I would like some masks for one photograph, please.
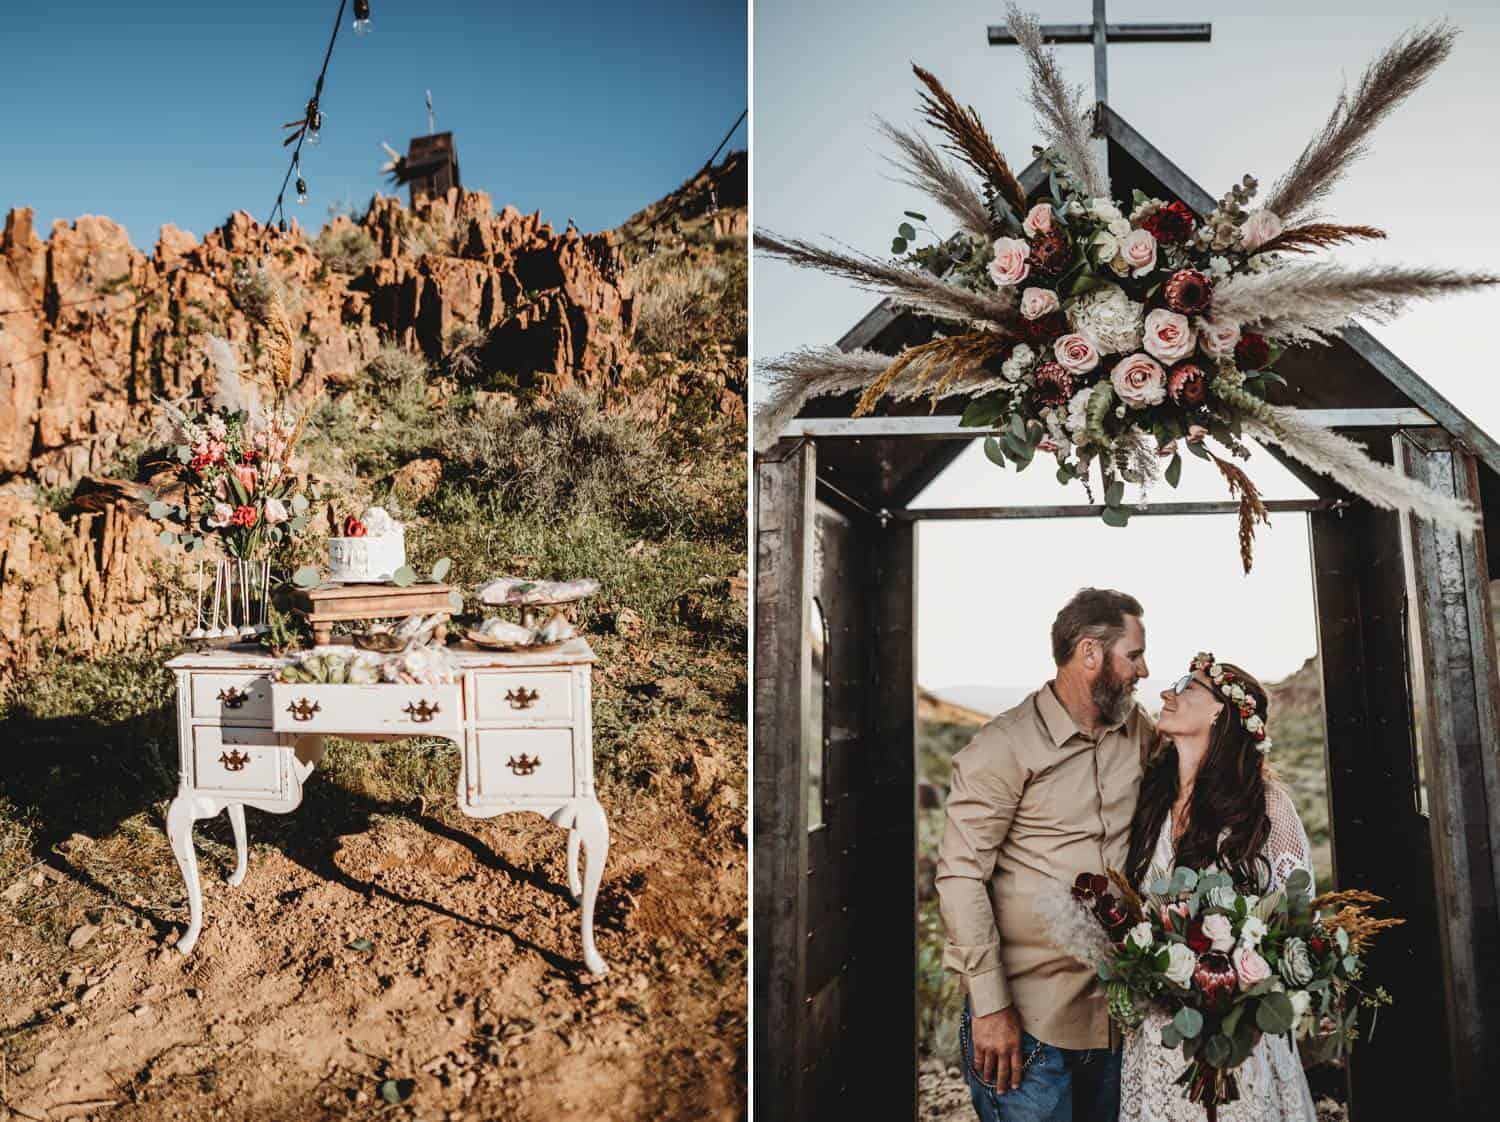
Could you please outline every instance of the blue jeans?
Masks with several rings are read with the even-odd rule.
[[[979,1122],[1116,1122],[1119,1108],[1121,1053],[1106,1048],[1065,1049],[1042,1043],[1023,1030],[1021,1045],[1022,1064],[1027,1063],[1019,1088],[999,1093],[981,1080],[974,1063],[971,1010],[965,999],[960,1036],[962,1067]]]

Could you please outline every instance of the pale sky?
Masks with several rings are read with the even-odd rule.
[[[1250,5],[1194,0],[1111,3],[1111,22],[1212,21],[1212,43],[1110,46],[1111,105],[1152,143],[1216,197],[1248,170],[1268,190],[1330,111],[1341,87],[1405,28],[1445,14],[1462,30],[1453,56],[1376,134],[1369,154],[1335,190],[1327,209],[1335,220],[1380,226],[1390,237],[1340,257],[1494,270],[1500,255],[1496,200],[1500,153],[1493,139],[1500,98],[1493,71],[1500,54],[1500,6],[1476,2],[1444,5],[1274,0]],[[1153,677],[1171,679],[1198,649],[1211,649],[1270,681],[1290,672],[1317,649],[1305,517],[1283,513],[1260,533],[1255,572],[1241,576],[1233,518],[1138,518],[1120,532],[1093,520],[923,524],[919,540],[919,680],[927,686],[1036,684],[1051,674],[1046,631],[1057,608],[1078,586],[1119,586],[1143,600]],[[917,125],[912,60],[936,71],[961,102],[973,104],[1014,167],[1026,166],[1036,134],[1022,96],[1025,69],[1015,48],[988,46],[985,25],[1004,21],[1003,2],[901,5],[890,0],[833,3],[757,0],[754,12],[754,221],[759,228],[884,253],[905,209],[924,211],[943,235],[953,224],[915,191],[891,181],[875,119]],[[1500,381],[1493,373],[1489,326],[1500,321],[1500,291],[1420,305],[1393,324],[1369,325],[1376,336],[1481,427],[1500,435]],[[753,266],[753,353],[759,358],[839,338],[875,301],[837,279],[757,258]],[[914,504],[930,506],[1084,502],[1081,488],[1057,486],[1044,456],[1022,475],[990,465],[973,446]],[[1178,492],[1160,484],[1156,498],[1227,498],[1213,467],[1189,456]],[[1307,493],[1263,453],[1249,469],[1268,498]],[[1032,5],[1045,22],[1086,22],[1089,0],[1040,0]],[[1091,48],[1055,47],[1069,80],[1091,84]]]

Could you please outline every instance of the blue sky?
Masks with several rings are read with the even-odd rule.
[[[287,214],[314,228],[327,219],[329,205],[347,200],[362,208],[375,191],[393,192],[380,174],[382,139],[403,152],[410,137],[427,132],[423,90],[432,88],[439,131],[455,131],[463,183],[562,226],[571,215],[585,231],[613,226],[696,171],[747,103],[747,17],[745,0],[668,0],[631,4],[560,0],[540,6],[451,0],[372,0],[373,33],[351,35],[352,2],[339,33],[323,98],[326,125],[321,146],[303,149],[309,202],[287,201]],[[338,8],[337,0],[264,0],[254,3],[159,0],[138,4],[9,0],[5,5],[5,63],[0,75],[0,212],[31,205],[43,236],[55,219],[102,213],[125,225],[135,245],[149,251],[165,221],[202,235],[240,208],[264,220],[288,165],[279,125],[302,115]],[[743,124],[730,146],[747,146]]]

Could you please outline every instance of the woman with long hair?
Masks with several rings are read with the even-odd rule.
[[[1280,889],[1295,869],[1313,873],[1307,836],[1292,801],[1267,761],[1268,698],[1264,686],[1241,668],[1200,653],[1188,673],[1161,694],[1163,708],[1158,723],[1159,745],[1146,765],[1131,826],[1126,873],[1138,889],[1178,867],[1229,873],[1242,893],[1264,895]],[[1179,1052],[1161,1046],[1160,1030],[1170,1019],[1155,1009],[1126,1040],[1121,1073],[1121,1122],[1201,1122],[1204,1108],[1189,1101],[1175,1081],[1183,1066]],[[1283,1036],[1264,1036],[1237,1073],[1241,1098],[1218,1109],[1221,1122],[1314,1122],[1316,1113],[1299,1057]]]

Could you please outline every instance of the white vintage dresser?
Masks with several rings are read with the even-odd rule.
[[[179,793],[168,808],[167,831],[187,886],[191,922],[176,946],[184,955],[192,951],[203,926],[201,891],[191,833],[193,821],[227,810],[236,843],[237,863],[228,883],[240,885],[246,873],[247,851],[244,806],[285,814],[301,805],[303,785],[323,756],[322,733],[381,739],[416,735],[449,738],[461,749],[457,801],[466,816],[485,818],[519,810],[540,814],[567,831],[567,874],[574,901],[581,903],[583,959],[595,975],[608,972],[594,942],[593,914],[608,848],[608,826],[593,787],[591,701],[592,649],[577,637],[548,652],[509,653],[450,650],[459,671],[455,683],[434,686],[272,683],[280,659],[251,651],[222,650],[180,655],[166,664],[176,675],[180,758]],[[579,874],[580,842],[584,853],[582,878]]]

